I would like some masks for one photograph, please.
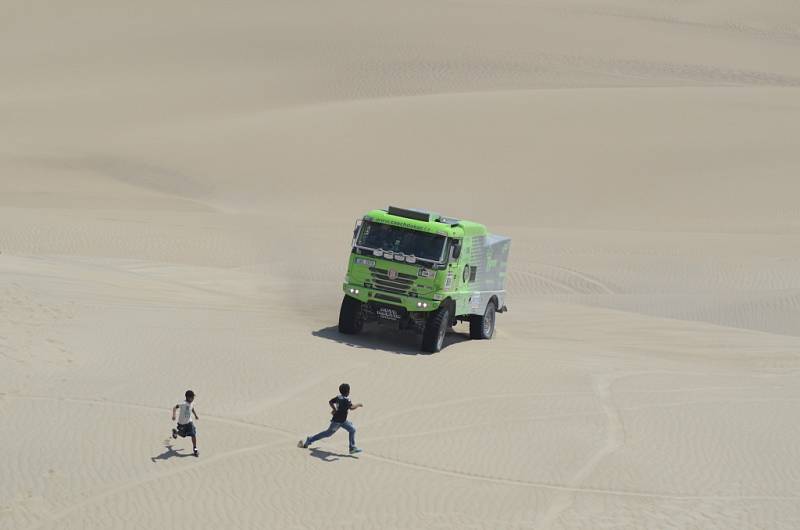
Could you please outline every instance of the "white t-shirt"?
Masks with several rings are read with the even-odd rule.
[[[193,403],[185,401],[178,405],[179,409],[178,420],[177,420],[179,424],[187,424],[192,422]]]

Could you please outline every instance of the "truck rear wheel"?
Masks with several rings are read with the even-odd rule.
[[[363,303],[356,299],[345,295],[341,304],[338,327],[339,332],[345,334],[358,334],[363,328],[364,321],[363,314]]]
[[[431,314],[427,320],[423,334],[422,345],[423,351],[434,353],[441,351],[446,333],[451,321],[451,313],[449,307],[443,306]]]
[[[483,315],[470,315],[470,337],[473,339],[491,339],[494,333],[496,316],[496,305],[493,300],[488,303],[485,311]]]

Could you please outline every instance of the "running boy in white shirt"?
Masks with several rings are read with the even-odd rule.
[[[180,411],[177,420],[177,429],[173,428],[171,436],[175,439],[179,436],[183,437],[190,436],[193,444],[193,453],[195,457],[199,456],[196,439],[197,433],[196,428],[192,420],[192,413],[195,419],[200,420],[194,408],[193,402],[196,394],[191,390],[185,391],[185,401],[174,406],[172,410],[172,420],[176,421],[176,412]]]

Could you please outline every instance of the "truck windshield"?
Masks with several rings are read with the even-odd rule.
[[[446,240],[445,236],[427,233],[370,221],[364,221],[357,242],[358,246],[374,250],[379,249],[407,255],[412,255],[419,259],[437,262],[442,260]]]

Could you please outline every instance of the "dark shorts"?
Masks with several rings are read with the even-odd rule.
[[[178,424],[177,429],[178,435],[182,437],[192,436],[196,436],[197,434],[196,428],[193,422],[186,424]]]

